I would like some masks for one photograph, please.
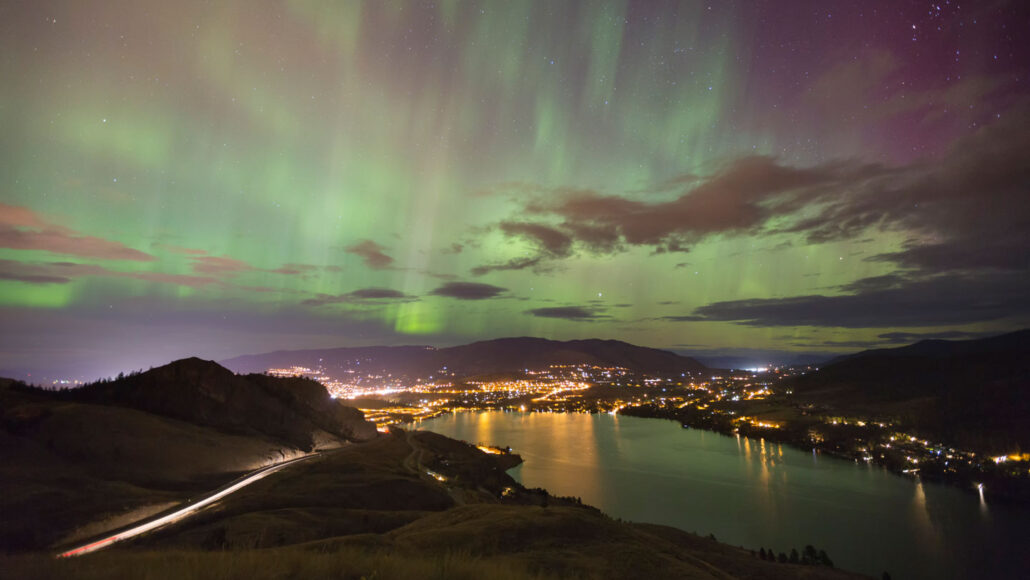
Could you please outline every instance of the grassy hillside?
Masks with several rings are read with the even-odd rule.
[[[0,566],[13,577],[26,580],[61,578],[96,580],[115,578],[131,578],[141,580],[180,580],[184,579],[251,580],[257,578],[281,577],[285,578],[357,580],[364,579],[389,580],[409,580],[415,578],[425,580],[545,580],[559,577],[532,573],[525,564],[513,559],[492,559],[474,558],[460,552],[399,557],[395,554],[351,548],[330,552],[322,552],[292,547],[266,550],[228,551],[213,551],[109,552],[68,560],[56,560],[45,555],[0,557]]]
[[[375,441],[349,446],[263,480],[178,528],[162,531],[135,543],[133,549],[112,553],[102,565],[122,569],[149,560],[167,566],[190,566],[186,574],[200,573],[202,577],[235,577],[247,573],[259,558],[278,571],[287,565],[295,577],[319,577],[323,570],[339,570],[342,577],[397,578],[401,577],[600,578],[847,578],[856,576],[823,567],[770,563],[749,552],[671,528],[623,523],[571,498],[556,498],[541,490],[526,490],[504,473],[504,461],[465,444],[432,433],[396,431]],[[219,572],[206,575],[196,560],[206,561]],[[234,564],[220,554],[241,555],[243,564]]]
[[[0,547],[6,550],[40,548],[60,539],[79,527],[100,518],[111,517],[149,505],[164,504],[213,488],[237,474],[299,452],[267,438],[234,435],[127,408],[59,401],[43,392],[0,388],[0,514]]]
[[[11,381],[0,382],[0,516],[0,550],[13,551],[44,548],[60,540],[110,529],[148,510],[156,511],[234,479],[238,474],[297,455],[320,441],[337,445],[346,437],[374,437],[375,427],[364,420],[360,412],[331,400],[321,384],[301,379],[279,379],[263,376],[239,377],[213,363],[190,358],[137,375],[99,383],[75,391],[55,392],[36,389]]]

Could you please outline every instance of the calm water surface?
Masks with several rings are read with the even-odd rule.
[[[612,516],[634,521],[665,524],[704,534],[713,533],[720,541],[755,549],[765,547],[784,552],[810,544],[825,550],[839,567],[879,576],[886,569],[895,580],[915,578],[1030,578],[1030,507],[983,503],[976,495],[947,486],[915,482],[878,468],[752,439],[736,438],[705,431],[686,429],[671,421],[606,415],[485,412],[449,414],[421,423],[418,427],[470,442],[512,447],[526,462],[509,472],[526,487],[542,487],[557,495],[577,496]]]

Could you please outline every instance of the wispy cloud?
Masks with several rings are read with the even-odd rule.
[[[158,272],[137,272],[112,270],[103,266],[90,264],[81,264],[64,262],[27,263],[9,260],[0,260],[0,279],[36,284],[64,284],[81,277],[96,277],[127,278],[196,288],[220,284],[219,280],[213,277],[162,273]]]
[[[4,204],[0,203],[0,248],[20,250],[37,250],[58,254],[105,260],[156,261],[154,256],[127,246],[119,242],[98,237],[86,235],[66,227],[53,223],[29,208]]]

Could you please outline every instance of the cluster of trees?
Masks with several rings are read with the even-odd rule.
[[[771,549],[760,548],[757,556],[763,560],[804,565],[818,565],[832,568],[835,566],[824,550],[817,550],[813,545],[806,545],[800,555],[796,548],[792,548],[789,555],[783,552],[777,554]]]

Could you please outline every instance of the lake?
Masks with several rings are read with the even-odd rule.
[[[509,473],[525,486],[547,488],[552,494],[579,497],[610,515],[632,521],[664,524],[705,535],[712,533],[721,541],[757,550],[762,547],[784,552],[810,544],[825,550],[838,567],[876,576],[887,570],[894,579],[985,578],[1030,578],[1030,506],[986,503],[976,494],[945,485],[923,483],[895,475],[877,466],[856,463],[758,439],[737,438],[700,430],[686,429],[671,421],[610,415],[480,412],[448,414],[420,423],[416,427],[474,443],[511,447],[526,460]]]

